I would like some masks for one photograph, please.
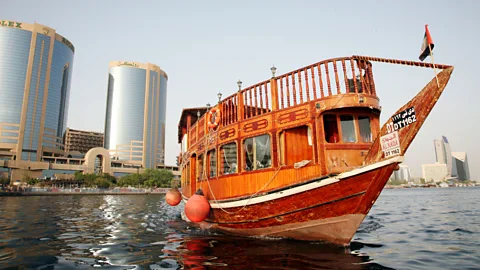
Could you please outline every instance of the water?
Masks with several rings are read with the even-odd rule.
[[[194,228],[179,219],[180,213],[179,207],[171,207],[166,204],[162,195],[102,196],[0,197],[0,268],[55,269],[88,269],[94,267],[116,269],[346,269],[480,269],[480,188],[426,189],[384,190],[376,204],[357,232],[349,248],[320,243],[270,239],[254,239],[233,237]]]

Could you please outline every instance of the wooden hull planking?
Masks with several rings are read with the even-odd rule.
[[[366,215],[376,200],[394,169],[403,159],[399,158],[394,158],[380,167],[370,170],[358,170],[358,173],[344,176],[340,175],[336,177],[319,180],[319,187],[313,189],[305,190],[310,183],[295,188],[299,191],[281,198],[281,191],[269,195],[273,199],[250,205],[248,199],[244,200],[247,206],[228,207],[228,203],[215,203],[211,200],[212,210],[206,222],[211,223],[209,227],[231,234],[245,236],[278,237],[314,241],[326,241],[338,244],[348,244]],[[263,199],[261,195],[257,200]]]

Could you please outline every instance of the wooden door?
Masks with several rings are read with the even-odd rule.
[[[301,126],[291,129],[285,130],[284,141],[284,145],[285,153],[284,155],[285,165],[289,166],[301,161],[306,160],[313,160],[313,153],[312,146],[313,138],[309,140],[308,135],[308,126]]]

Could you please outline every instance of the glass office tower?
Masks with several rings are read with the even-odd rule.
[[[0,159],[8,159],[40,161],[42,155],[62,155],[63,151],[62,137],[66,127],[73,59],[74,55],[74,45],[64,37],[56,33],[54,29],[37,23],[31,24],[16,21],[0,20]]]
[[[446,164],[447,168],[448,176],[452,176],[452,155],[450,147],[448,140],[444,135],[441,140],[434,140],[435,151],[436,157],[436,162],[442,164]]]
[[[105,136],[104,147],[110,150],[114,160],[122,160],[126,164],[148,168],[154,168],[158,165],[164,165],[165,133],[166,108],[167,82],[168,78],[166,73],[157,65],[146,63],[116,61],[109,64],[109,73],[107,102],[105,126]]]

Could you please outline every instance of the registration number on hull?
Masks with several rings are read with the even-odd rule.
[[[411,107],[391,117],[392,121],[393,122],[387,123],[387,132],[390,133],[396,131],[409,125],[415,122],[416,122],[416,118],[415,109],[414,107]]]

